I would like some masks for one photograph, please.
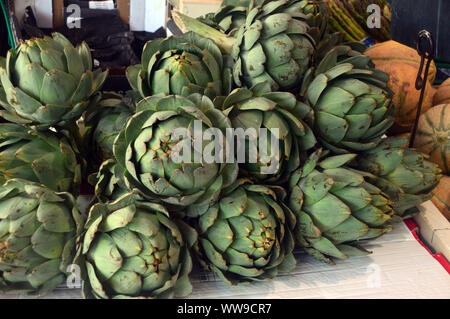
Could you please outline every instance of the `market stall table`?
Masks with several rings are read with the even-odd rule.
[[[201,270],[196,270],[191,276],[194,288],[189,298],[199,299],[203,298],[229,298],[240,299],[267,298],[271,299],[280,298],[387,298],[391,299],[424,298],[450,298],[450,275],[420,244],[414,237],[404,223],[397,225],[393,231],[364,246],[373,252],[370,256],[356,257],[343,261],[338,260],[335,266],[320,263],[301,250],[297,251],[296,257],[299,262],[295,270],[288,274],[282,274],[272,281],[260,282],[249,285],[230,287],[221,281],[214,273]],[[81,298],[81,289],[58,288],[43,298],[58,299],[74,299]],[[0,295],[0,298],[28,298],[23,295]]]

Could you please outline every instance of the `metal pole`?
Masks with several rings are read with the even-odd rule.
[[[416,115],[415,121],[411,135],[409,146],[411,148],[413,147],[418,125],[419,119],[421,113],[424,95],[428,79],[429,71],[430,64],[434,57],[435,50],[433,38],[430,32],[423,30],[419,32],[417,39],[417,51],[421,58],[421,62],[415,85],[417,90],[421,90],[419,102]],[[426,63],[424,76],[422,79],[422,74],[424,69],[425,61]]]

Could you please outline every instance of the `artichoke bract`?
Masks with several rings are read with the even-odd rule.
[[[67,191],[77,194],[81,178],[81,167],[77,160],[76,154],[66,138],[58,135],[50,131],[46,132],[33,131],[28,128],[19,125],[7,123],[2,123],[0,126],[0,182],[1,184],[10,179],[19,178],[42,184],[53,190],[62,192]]]
[[[288,200],[289,206],[297,217],[297,224],[294,232],[296,240],[310,255],[319,260],[334,265],[332,258],[346,259],[350,256],[367,255],[368,251],[361,247],[360,243],[376,238],[391,230],[390,221],[394,212],[389,197],[378,188],[366,181],[363,175],[344,166],[356,157],[355,153],[328,157],[320,161],[321,149],[311,155],[307,163],[292,175],[289,185],[290,192]]]
[[[370,151],[362,153],[354,163],[354,165],[357,169],[371,173],[367,175],[368,180],[379,187],[390,196],[394,204],[395,216],[400,219],[409,218],[419,212],[416,206],[432,198],[431,191],[437,186],[441,177],[441,171],[437,165],[426,160],[428,157],[414,149],[403,148],[403,145],[409,141],[407,139],[395,138],[386,138],[377,148]]]
[[[227,35],[209,26],[175,11],[172,13],[175,21],[181,29],[195,32],[216,42],[223,51],[232,56],[234,61],[233,74],[234,83],[238,86],[251,87],[260,82],[269,81],[273,90],[291,90],[300,84],[306,71],[310,66],[315,46],[315,41],[309,33],[310,27],[305,20],[305,15],[296,8],[300,5],[300,1],[279,0],[280,1],[263,1],[257,6],[250,5],[246,20],[233,37]]]
[[[0,67],[0,78],[3,88],[0,88],[0,104],[3,108],[0,112],[1,116],[11,122],[32,126],[37,129],[44,130],[53,126],[65,126],[76,121],[88,106],[91,98],[102,86],[109,72],[103,72],[99,70],[92,71],[92,60],[89,47],[84,42],[75,48],[63,35],[53,32],[52,37],[34,38],[26,41],[19,46],[15,55],[10,49],[8,53],[5,65]]]
[[[165,207],[158,204],[137,201],[133,193],[129,193],[112,202],[104,204],[99,203],[94,205],[90,210],[86,225],[81,254],[77,256],[77,261],[85,271],[86,278],[83,283],[82,291],[85,298],[107,299],[112,298],[159,298],[182,297],[187,295],[193,290],[188,277],[192,267],[192,262],[189,250],[196,240],[196,232],[181,221],[170,219]]]
[[[325,3],[326,0],[303,0],[298,3],[294,8],[300,16],[302,13],[306,16],[305,19],[311,28],[310,33],[313,37],[318,45],[324,38],[327,33],[328,22],[329,16]]]
[[[287,181],[290,174],[300,166],[301,154],[315,146],[316,140],[312,131],[303,119],[312,120],[312,109],[304,103],[299,102],[293,94],[286,92],[271,92],[270,85],[266,82],[262,82],[249,89],[242,88],[236,89],[228,96],[215,102],[216,106],[220,106],[228,116],[235,131],[242,129],[246,140],[237,140],[235,153],[238,159],[245,155],[245,160],[239,160],[241,173],[256,182],[279,185]]]
[[[222,134],[226,129],[231,127],[230,121],[223,112],[215,108],[212,102],[208,97],[196,93],[186,98],[181,96],[149,97],[142,100],[137,106],[137,114],[131,117],[126,126],[117,137],[114,144],[114,154],[118,163],[125,171],[124,175],[129,187],[138,189],[144,197],[162,201],[173,206],[181,208],[186,207],[190,214],[199,214],[216,201],[223,187],[230,185],[237,178],[238,166],[236,162],[227,163],[220,154],[226,154],[227,142],[218,143],[217,147],[211,148],[211,142],[205,138],[211,130]],[[205,155],[215,156],[206,160]]]
[[[244,179],[239,179],[225,191],[218,203],[210,207],[207,212],[198,219],[197,229],[199,237],[196,248],[201,264],[213,271],[223,280],[230,285],[272,279],[280,272],[289,272],[295,267],[296,261],[292,252],[294,248],[294,238],[292,232],[295,222],[295,216],[283,202],[285,193],[281,187],[270,187],[255,185]]]
[[[69,267],[73,263],[77,238],[82,232],[83,221],[76,205],[75,198],[69,193],[52,191],[35,183],[13,178],[0,188],[0,291],[14,293],[23,292],[31,295],[42,296],[57,286],[66,282],[66,278],[71,274]]]
[[[178,37],[173,36],[166,39],[153,40],[146,43],[142,53],[141,64],[128,67],[126,73],[130,86],[144,97],[160,94],[171,94],[187,96],[194,93],[204,94],[213,99],[217,96],[226,95],[231,91],[231,70],[227,65],[218,46],[212,41],[191,32]]]
[[[114,159],[108,159],[101,164],[97,173],[91,174],[88,178],[88,182],[95,187],[94,190],[95,195],[98,201],[102,202],[106,202],[117,199],[130,191],[126,185],[125,180],[123,174],[123,169],[118,165]]]
[[[347,153],[358,152],[375,148],[381,141],[382,135],[392,126],[394,119],[394,109],[391,102],[391,91],[387,88],[388,75],[373,68],[370,58],[362,54],[351,46],[345,45],[336,47],[327,53],[317,68],[310,70],[305,78],[300,95],[305,97],[307,102],[311,105],[315,112],[315,132],[322,145],[336,153]]]
[[[203,17],[196,18],[200,21],[218,30],[227,34],[231,35],[235,34],[238,29],[244,24],[246,20],[247,12],[248,7],[227,5],[219,8],[217,12],[208,14]]]

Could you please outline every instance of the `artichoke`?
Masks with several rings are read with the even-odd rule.
[[[239,159],[241,173],[258,183],[280,185],[288,180],[290,174],[300,166],[301,154],[315,146],[316,140],[310,128],[302,119],[311,119],[312,111],[310,107],[298,101],[293,94],[285,92],[271,92],[270,86],[266,81],[255,85],[250,89],[241,88],[235,90],[228,96],[221,101],[216,101],[228,116],[234,129],[243,129],[245,133],[249,133],[245,141],[238,141],[235,154],[239,157],[245,156],[245,160]],[[271,142],[276,139],[278,149],[274,150]],[[265,138],[261,134],[266,134]]]
[[[281,0],[277,1],[263,1],[257,6],[250,6],[246,21],[235,34],[235,37],[231,37],[195,19],[190,18],[178,12],[173,12],[174,20],[182,30],[193,31],[216,42],[223,51],[232,56],[234,61],[233,74],[234,81],[237,86],[251,87],[260,82],[269,81],[273,90],[288,90],[294,88],[300,84],[305,72],[309,69],[315,46],[315,41],[309,33],[310,27],[305,20],[305,15],[297,9],[301,6],[301,1]]]
[[[108,159],[101,164],[97,173],[91,174],[88,178],[88,182],[95,187],[94,192],[97,200],[101,202],[106,202],[117,199],[130,191],[126,185],[125,180],[123,175],[123,171],[119,165],[117,165],[115,159]]]
[[[187,96],[194,93],[204,94],[213,99],[217,96],[229,94],[231,87],[231,71],[218,47],[210,40],[190,32],[180,37],[171,37],[167,39],[160,39],[147,42],[142,52],[141,64],[128,67],[126,74],[131,87],[140,94],[142,98],[163,93]]]
[[[63,127],[73,123],[79,118],[84,110],[89,106],[91,97],[101,88],[109,72],[92,71],[92,60],[89,48],[85,42],[75,48],[63,35],[53,32],[52,37],[34,38],[26,41],[19,46],[15,55],[9,50],[5,66],[0,66],[0,78],[3,88],[0,88],[0,104],[3,108],[0,112],[1,116],[11,122],[28,125],[40,130],[45,130],[50,127],[55,126]]]
[[[148,202],[139,202],[133,193],[128,193],[113,202],[104,204],[98,203],[91,207],[86,224],[82,248],[77,257],[77,262],[86,270],[82,290],[84,297],[101,299],[118,298],[159,298],[182,297],[187,295],[193,290],[188,277],[192,267],[192,262],[189,250],[196,240],[196,233],[190,227],[175,219],[170,219],[166,209],[161,205]]]
[[[238,167],[236,162],[227,163],[221,158],[205,159],[205,155],[212,154],[211,142],[196,138],[206,136],[210,129],[216,129],[221,133],[231,126],[229,119],[222,112],[214,108],[212,101],[207,97],[196,93],[187,98],[173,95],[165,97],[149,97],[142,100],[137,106],[137,114],[131,117],[127,124],[116,138],[114,145],[114,154],[117,161],[124,171],[125,180],[130,188],[139,190],[141,195],[149,199],[159,200],[172,206],[181,208],[186,207],[190,214],[198,214],[210,204],[216,201],[222,188],[231,184],[237,177]],[[226,147],[227,143],[218,143],[219,148],[214,150],[218,156],[227,154]],[[183,131],[179,136],[177,132]]]
[[[354,165],[357,169],[371,173],[367,175],[368,180],[380,188],[391,197],[394,204],[394,208],[397,219],[409,218],[418,212],[417,205],[428,200],[432,197],[431,191],[437,186],[441,177],[441,171],[437,165],[426,160],[429,157],[415,150],[416,149],[402,148],[408,139],[392,138],[387,138],[376,148],[370,151],[362,153],[354,163]]]
[[[104,93],[101,99],[92,112],[87,112],[84,120],[85,130],[83,137],[86,148],[85,152],[88,152],[86,158],[93,160],[94,164],[99,164],[106,160],[113,158],[113,144],[115,139],[133,113],[132,107],[130,107],[128,103],[122,95],[113,93]]]
[[[69,273],[68,266],[72,264],[75,254],[76,239],[81,233],[83,225],[82,217],[78,211],[74,197],[68,193],[62,192],[58,193],[34,183],[18,179],[12,179],[0,188],[0,291],[16,293],[21,292],[38,296],[42,296],[57,286],[64,283]]]
[[[207,212],[198,219],[197,224],[199,238],[196,250],[202,264],[209,269],[214,271],[222,280],[231,285],[241,283],[265,280],[274,278],[279,272],[289,272],[295,267],[296,261],[292,253],[294,246],[294,241],[292,230],[295,224],[295,217],[288,207],[283,203],[285,192],[280,186],[271,188],[264,186],[251,184],[246,179],[240,179],[224,191],[223,195],[219,202],[209,208]]]
[[[76,194],[81,180],[81,169],[74,151],[68,141],[64,136],[59,136],[52,132],[38,132],[19,125],[7,123],[2,123],[0,126],[0,185],[9,179],[19,178],[42,184],[55,191],[63,192],[70,191]]]
[[[355,158],[356,154],[349,154],[327,157],[318,163],[321,153],[321,149],[311,155],[307,163],[293,174],[289,183],[290,192],[288,202],[290,207],[297,217],[297,223],[294,233],[297,241],[310,255],[319,260],[331,264],[335,263],[330,257],[341,259],[346,259],[350,256],[367,254],[370,253],[361,247],[359,243],[381,236],[392,228],[390,224],[391,217],[394,213],[389,197],[378,188],[366,181],[363,175],[343,166]]]
[[[245,24],[248,10],[251,5],[250,1],[223,1],[220,8],[214,13],[210,13],[196,19],[216,29],[229,35],[233,36],[238,29]],[[289,9],[289,13],[294,14],[296,18],[305,20],[311,28],[309,32],[318,43],[325,35],[327,27],[328,14],[325,3],[320,0],[303,0],[301,1],[292,1],[293,3]],[[262,1],[255,1],[252,5],[252,7],[259,6],[274,0],[266,0]]]
[[[309,71],[305,79],[300,95],[305,97],[306,101],[312,106],[315,112],[315,127],[314,131],[322,144],[327,148],[336,153],[347,153],[364,151],[375,148],[381,141],[382,135],[392,126],[394,119],[393,115],[394,111],[391,101],[391,91],[387,88],[388,74],[374,69],[370,58],[355,50],[350,46],[338,46],[327,53],[317,68]]]

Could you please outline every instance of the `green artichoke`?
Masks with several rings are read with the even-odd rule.
[[[390,223],[391,217],[394,213],[389,197],[376,187],[366,181],[363,175],[343,166],[355,158],[356,154],[349,154],[333,156],[323,159],[318,163],[321,151],[319,150],[313,154],[303,168],[298,170],[293,174],[289,183],[290,194],[288,201],[290,207],[297,217],[297,222],[294,234],[297,241],[310,255],[319,260],[331,264],[335,263],[330,257],[341,259],[346,259],[350,256],[367,254],[370,253],[361,247],[359,243],[379,237],[391,229]]]
[[[138,189],[144,197],[151,199],[158,200],[177,207],[186,207],[190,214],[198,214],[212,203],[216,201],[222,188],[231,184],[237,177],[238,167],[236,162],[217,161],[216,158],[206,161],[204,155],[211,155],[210,141],[197,139],[198,134],[203,137],[208,129],[217,129],[222,132],[231,127],[230,121],[222,112],[215,108],[212,102],[208,97],[196,93],[187,98],[173,95],[165,97],[149,97],[142,100],[137,107],[137,114],[131,117],[127,124],[117,137],[114,144],[114,154],[118,163],[125,171],[124,175],[129,187],[133,189]],[[218,156],[226,154],[226,143],[219,143],[219,149],[214,150]],[[176,134],[180,129],[185,136]]]
[[[97,173],[91,174],[88,178],[89,183],[95,187],[94,192],[98,201],[102,202],[106,202],[117,199],[130,191],[126,185],[125,180],[123,174],[123,169],[118,165],[114,159],[110,159],[105,161],[101,164]]]
[[[195,32],[216,42],[221,49],[232,56],[234,61],[233,76],[235,84],[239,87],[244,86],[251,87],[260,82],[269,81],[273,90],[288,90],[294,88],[300,84],[306,71],[310,66],[315,46],[315,41],[309,33],[310,27],[305,20],[305,14],[297,12],[300,1],[281,0],[277,1],[263,1],[259,6],[250,6],[246,21],[235,34],[235,37],[231,37],[195,19],[190,18],[178,12],[173,12],[174,19],[181,29]]]
[[[280,89],[285,90],[294,88],[300,84],[305,72],[310,65],[312,56],[314,52],[315,42],[309,34],[310,26],[301,18],[297,17],[296,8],[302,2],[298,1],[282,0],[278,1],[264,1],[260,7],[250,8],[246,22],[239,30],[236,35],[236,41],[230,53],[235,61],[233,72],[235,83],[239,86],[245,85],[250,87],[259,82],[268,81],[274,90]]]
[[[419,211],[416,206],[432,198],[431,192],[437,185],[441,177],[441,171],[437,165],[426,160],[429,157],[413,149],[405,148],[401,147],[408,141],[406,139],[394,138],[387,138],[376,148],[370,151],[364,153],[353,163],[357,169],[372,173],[367,175],[368,180],[380,188],[391,197],[394,204],[393,206],[397,217],[402,219],[411,217]]]
[[[57,286],[64,283],[69,273],[68,266],[72,264],[75,254],[76,239],[81,233],[83,225],[82,217],[78,211],[74,197],[69,193],[62,192],[58,193],[34,183],[18,179],[12,179],[0,188],[0,291],[13,293],[22,292],[38,296],[42,296]]]
[[[132,107],[128,103],[122,95],[113,93],[104,93],[102,98],[93,110],[87,113],[84,120],[85,132],[83,135],[84,144],[87,146],[85,152],[89,152],[86,157],[93,160],[94,164],[98,164],[108,159],[113,158],[113,144],[115,139],[133,113]]]
[[[273,0],[265,0],[263,1],[256,1],[251,5],[250,1],[223,1],[220,8],[214,13],[209,13],[196,19],[226,34],[233,36],[240,27],[245,24],[249,7],[259,6],[275,1]],[[288,12],[293,15],[297,19],[301,19],[307,22],[310,27],[309,33],[314,39],[318,43],[324,38],[327,30],[328,23],[328,13],[324,1],[320,0],[303,0],[301,1],[290,1],[292,2],[289,6]]]
[[[2,123],[0,126],[0,185],[9,179],[19,178],[42,184],[55,191],[65,192],[66,191],[77,193],[81,178],[81,169],[74,151],[68,141],[64,136],[59,136],[52,132],[38,132],[19,125],[7,123]]]
[[[316,140],[312,131],[302,119],[311,119],[312,111],[310,107],[298,101],[293,94],[285,92],[271,92],[270,85],[266,82],[257,84],[250,89],[241,88],[235,90],[225,98],[217,101],[230,119],[234,129],[241,128],[251,136],[246,136],[246,140],[237,143],[235,152],[238,158],[245,156],[245,160],[239,160],[241,173],[253,180],[265,184],[282,184],[288,180],[290,174],[300,166],[301,154],[315,146]],[[273,150],[272,139],[277,139],[278,149]],[[262,134],[267,134],[264,140]],[[252,162],[251,155],[255,156]]]
[[[370,58],[355,50],[350,46],[337,46],[328,53],[316,69],[309,71],[302,88],[300,95],[305,96],[306,100],[313,108],[315,112],[315,132],[322,145],[336,153],[347,153],[364,151],[375,148],[380,142],[382,135],[392,126],[394,119],[394,108],[391,102],[391,92],[387,87],[389,76],[385,73],[374,69]]]
[[[199,238],[196,249],[202,265],[213,271],[227,283],[233,285],[240,283],[265,280],[274,278],[279,272],[289,272],[295,267],[296,261],[292,253],[294,246],[294,238],[292,232],[295,222],[295,216],[283,202],[285,193],[281,187],[269,187],[251,184],[246,179],[240,179],[227,189],[218,203],[210,207],[207,212],[198,219],[197,226]]]
[[[77,257],[77,261],[86,271],[86,277],[83,283],[82,291],[85,298],[107,299],[112,298],[159,298],[182,297],[187,295],[193,290],[188,276],[192,268],[192,262],[189,251],[196,240],[196,232],[181,221],[170,219],[166,209],[161,205],[148,202],[139,202],[133,193],[129,193],[112,202],[104,204],[95,204],[90,210],[86,225],[81,254]]]
[[[63,35],[53,32],[52,37],[34,38],[26,41],[20,45],[15,55],[9,50],[5,67],[0,66],[0,79],[3,87],[0,91],[0,104],[4,109],[0,110],[0,115],[9,121],[28,125],[43,131],[52,126],[66,126],[76,121],[88,106],[91,98],[102,86],[109,72],[102,72],[98,70],[92,72],[92,60],[89,47],[84,42],[75,48]]]
[[[140,65],[129,66],[126,73],[130,86],[144,97],[160,94],[173,94],[187,96],[194,93],[204,94],[213,99],[217,96],[226,95],[231,91],[231,69],[227,66],[220,50],[213,42],[194,33],[190,32],[180,37],[174,37],[149,41],[144,47]]]

